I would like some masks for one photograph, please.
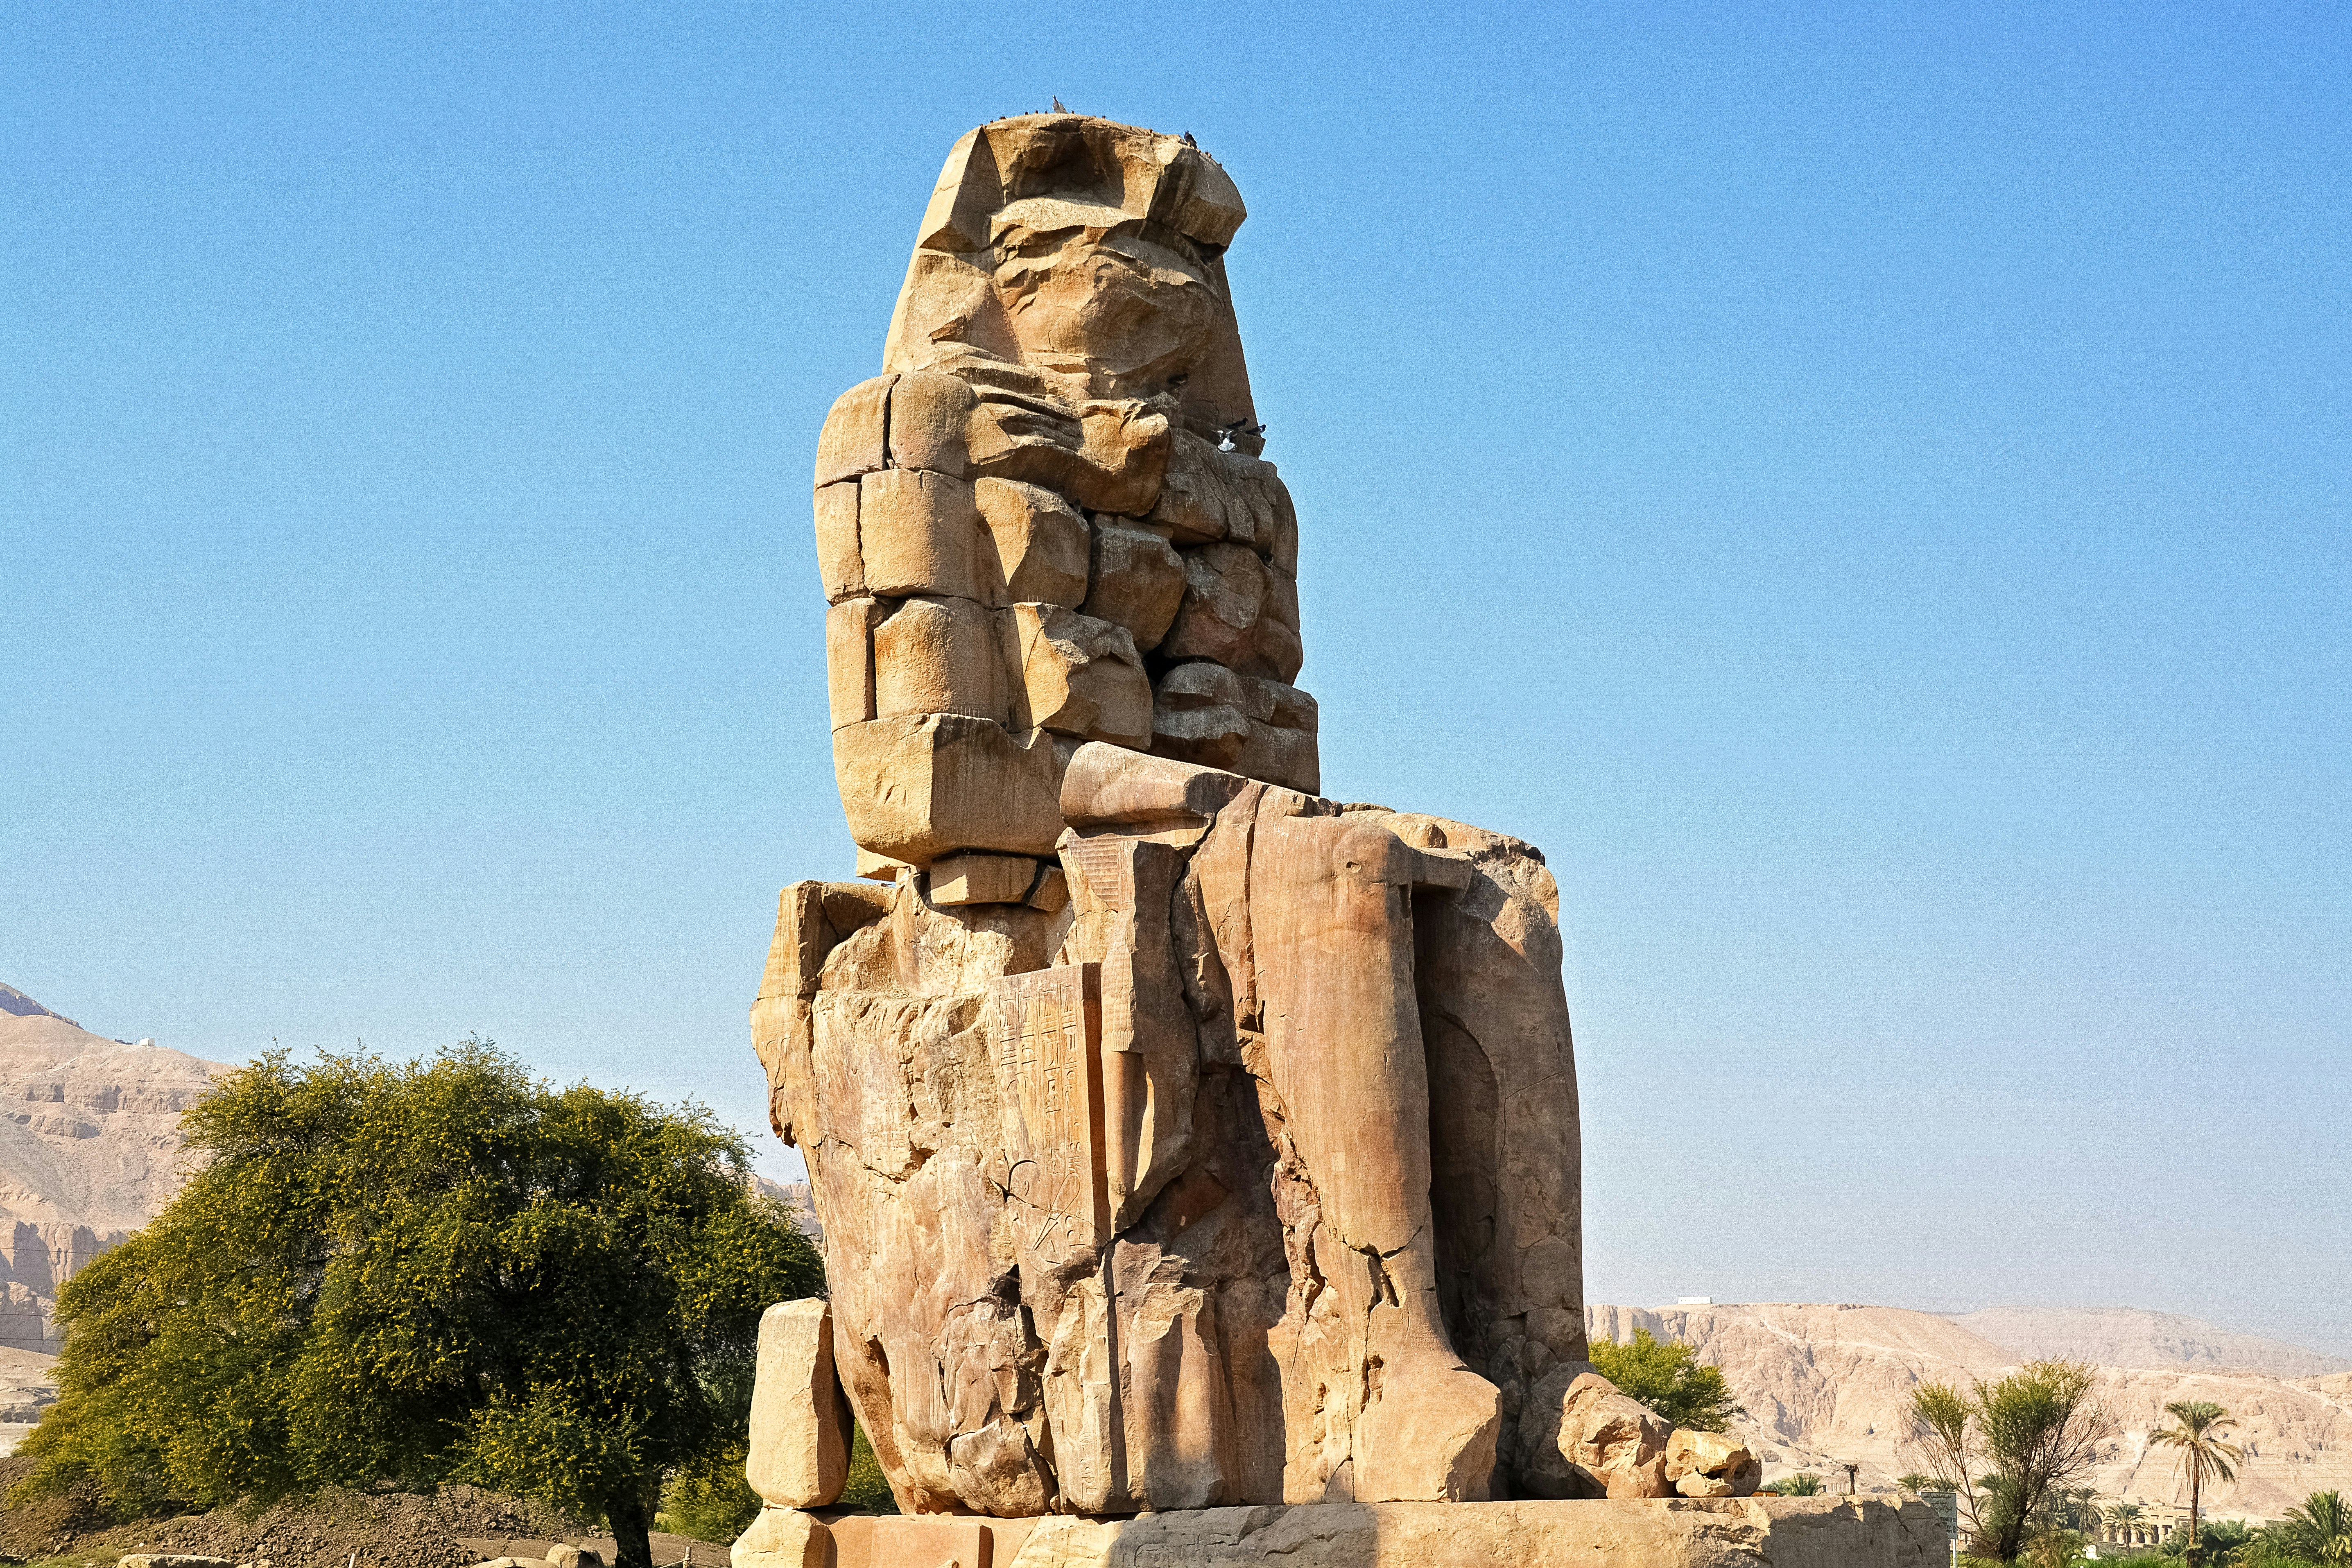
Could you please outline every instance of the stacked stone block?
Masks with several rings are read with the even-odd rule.
[[[1272,465],[1152,417],[1097,421],[1123,449],[1125,479],[1104,500],[1150,503],[1135,515],[1089,509],[1055,489],[993,469],[1036,470],[1034,448],[1004,438],[1000,421],[961,376],[929,370],[879,376],[853,388],[836,402],[820,438],[814,505],[826,621],[829,702],[838,779],[866,873],[887,879],[953,856],[968,874],[932,881],[939,900],[1030,902],[1059,897],[1051,858],[1063,828],[1056,796],[1069,749],[1088,740],[1209,765],[1312,793],[1319,782],[1315,700],[1291,683],[1300,668],[1295,509]],[[974,870],[976,857],[1018,858],[1025,866]]]

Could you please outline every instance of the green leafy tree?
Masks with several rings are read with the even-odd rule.
[[[2053,1503],[2100,1458],[2116,1426],[2095,1394],[2093,1371],[2083,1363],[2037,1360],[1990,1384],[1979,1384],[1966,1394],[1950,1384],[1925,1384],[1915,1392],[1908,1447],[1941,1484],[1959,1496],[1968,1516],[1975,1554],[2005,1563],[2016,1562],[2031,1541],[2053,1529]],[[1979,1460],[1991,1466],[1972,1489],[1966,1484]]]
[[[60,1399],[22,1447],[40,1461],[25,1490],[58,1490],[89,1477],[121,1512],[256,1502],[328,1484],[425,1489],[455,1479],[497,1487],[607,1521],[624,1568],[649,1568],[648,1525],[664,1475],[707,1460],[740,1438],[748,1411],[759,1314],[770,1303],[822,1292],[822,1265],[782,1206],[750,1195],[745,1145],[702,1109],[667,1110],[635,1096],[541,1084],[490,1043],[470,1040],[419,1063],[331,1054],[298,1068],[280,1051],[226,1079],[183,1119],[194,1174],[156,1221],[75,1277],[58,1300],[68,1335],[59,1368]]]
[[[1903,1489],[1916,1493],[1927,1493],[1947,1489],[1933,1477],[1921,1472],[1906,1472],[1896,1479],[1896,1485]]]
[[[2181,1401],[2167,1404],[2165,1412],[2174,1418],[2174,1426],[2150,1433],[2151,1445],[2176,1449],[2178,1473],[2186,1475],[2189,1487],[2189,1523],[2186,1551],[2191,1563],[2197,1562],[2201,1489],[2210,1481],[2231,1482],[2235,1479],[2234,1465],[2243,1462],[2242,1449],[2222,1439],[2236,1424],[2222,1406],[2207,1401]]]
[[[1723,1432],[1732,1417],[1747,1413],[1734,1402],[1719,1369],[1699,1363],[1696,1349],[1685,1342],[1658,1341],[1648,1329],[1636,1329],[1631,1343],[1596,1342],[1590,1348],[1593,1367],[1622,1393],[1643,1404],[1675,1426],[1697,1431]]]
[[[665,1485],[656,1523],[662,1531],[717,1544],[731,1544],[756,1518],[764,1504],[747,1478],[748,1442],[746,1438],[706,1453],[671,1473]]]

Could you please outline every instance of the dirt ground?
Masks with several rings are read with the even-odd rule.
[[[109,1565],[123,1553],[139,1551],[197,1553],[243,1563],[267,1558],[273,1568],[464,1568],[499,1555],[538,1555],[555,1542],[594,1547],[612,1562],[613,1542],[586,1527],[526,1500],[467,1487],[452,1487],[432,1495],[330,1492],[284,1502],[248,1520],[231,1510],[109,1526],[90,1493],[47,1499],[0,1512],[0,1553],[25,1562]],[[656,1564],[717,1568],[728,1562],[727,1547],[656,1533],[652,1551]],[[0,1496],[30,1471],[33,1460],[0,1458]]]

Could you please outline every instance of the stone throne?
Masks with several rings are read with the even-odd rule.
[[[1565,1496],[1558,1387],[1584,1356],[1577,1097],[1552,879],[1531,846],[1456,822],[1323,798],[1314,700],[1300,689],[1297,514],[1264,447],[1223,258],[1245,214],[1231,178],[1188,139],[1059,113],[996,121],[957,142],[928,205],[889,329],[883,374],[842,395],[819,437],[814,498],[836,777],[865,880],[787,887],[751,1025],[778,1134],[804,1151],[825,1242],[833,1364],[905,1512],[1116,1516],[1232,1505]]]

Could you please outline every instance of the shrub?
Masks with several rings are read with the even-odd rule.
[[[1676,1427],[1714,1432],[1727,1430],[1730,1418],[1746,1413],[1733,1401],[1719,1369],[1698,1363],[1695,1348],[1680,1342],[1660,1342],[1646,1329],[1636,1329],[1631,1343],[1596,1342],[1590,1349],[1593,1367],[1622,1393],[1644,1405]]]

